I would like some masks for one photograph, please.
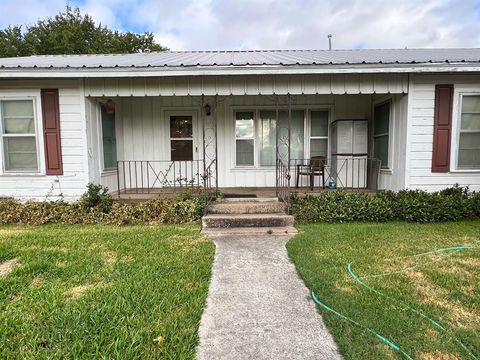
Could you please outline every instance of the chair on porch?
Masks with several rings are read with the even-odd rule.
[[[327,162],[327,157],[323,156],[312,156],[310,159],[308,164],[296,164],[296,188],[298,188],[300,176],[308,176],[309,180],[310,190],[313,191],[314,183],[315,176],[321,177],[322,183],[322,188],[325,189],[325,166]]]

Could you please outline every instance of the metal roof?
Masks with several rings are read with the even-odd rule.
[[[445,48],[443,49],[367,49],[345,50],[263,50],[241,51],[173,51],[129,54],[87,55],[47,55],[24,57],[0,58],[0,69],[36,69],[73,69],[86,68],[90,69],[101,68],[151,68],[170,67],[174,68],[191,67],[225,67],[270,66],[281,67],[294,65],[305,67],[315,65],[353,65],[372,64],[392,65],[399,64],[480,63],[480,48]]]

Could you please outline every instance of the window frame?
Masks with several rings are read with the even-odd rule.
[[[32,101],[33,109],[33,118],[35,130],[35,139],[36,151],[37,169],[21,171],[17,170],[6,170],[6,164],[4,142],[5,137],[30,137],[34,136],[30,134],[23,136],[5,136],[3,126],[3,120],[0,108],[0,176],[44,176],[45,174],[44,150],[43,131],[43,123],[40,96],[40,90],[25,90],[23,91],[4,91],[0,92],[0,102],[9,101],[23,101],[27,100]]]
[[[451,145],[450,158],[451,156],[450,165],[450,172],[463,173],[480,173],[480,168],[471,168],[459,167],[458,162],[461,127],[462,108],[464,96],[480,96],[480,91],[477,90],[477,88],[473,89],[466,87],[458,88],[454,86],[454,97],[452,113],[452,128]]]
[[[257,125],[258,113],[258,109],[253,109],[250,108],[246,109],[240,109],[234,110],[233,116],[234,124],[233,130],[234,132],[234,167],[238,169],[245,168],[250,169],[259,167],[259,161],[257,153],[257,138],[258,134]],[[236,123],[237,119],[236,114],[240,112],[251,112],[253,115],[253,138],[237,138],[236,131]],[[237,140],[253,140],[253,165],[237,165]]]
[[[306,123],[305,136],[307,140],[308,145],[307,144],[304,145],[305,151],[306,158],[312,158],[311,149],[311,140],[327,140],[327,159],[330,158],[330,149],[329,144],[330,146],[331,116],[331,111],[327,109],[309,109]],[[316,112],[314,111],[321,112],[327,112],[327,136],[312,136],[311,132],[312,126],[312,112]]]
[[[388,136],[387,159],[388,163],[386,167],[381,166],[380,171],[382,173],[386,173],[391,174],[393,167],[393,159],[394,145],[393,140],[394,116],[394,102],[391,96],[387,98],[381,98],[373,101],[372,116],[372,146],[372,156],[375,157],[375,138],[384,136]],[[375,135],[375,108],[389,103],[389,116],[388,133],[383,133],[379,135]]]
[[[97,104],[98,114],[97,118],[99,119],[98,124],[98,135],[99,133],[98,139],[100,151],[100,170],[101,174],[108,173],[117,172],[117,166],[110,168],[105,167],[104,153],[103,136],[103,123],[101,106],[105,105],[105,101],[98,101]],[[117,165],[118,163],[118,141],[117,143],[118,135],[118,109],[119,107],[117,102],[115,105],[115,137],[116,147],[117,155],[116,153]]]
[[[193,130],[192,138],[175,138],[178,140],[192,140],[193,158],[193,162],[203,158],[203,150],[201,145],[201,141],[203,134],[201,112],[201,108],[191,107],[186,107],[179,111],[177,107],[166,107],[162,109],[161,114],[162,123],[161,128],[164,133],[162,137],[164,143],[160,150],[165,152],[166,156],[168,156],[168,161],[172,161],[170,157],[171,153],[170,121],[171,116],[192,116],[192,132]]]
[[[245,169],[256,171],[275,171],[276,166],[260,166],[260,155],[257,150],[258,140],[257,142],[259,124],[257,120],[260,115],[260,111],[267,110],[276,111],[275,105],[256,105],[252,106],[244,105],[230,106],[231,114],[231,121],[232,127],[230,131],[233,141],[231,161],[231,170],[236,171],[241,171]],[[248,165],[236,166],[236,112],[247,112],[254,112],[254,166]],[[331,157],[330,141],[331,133],[331,125],[335,110],[333,104],[325,103],[327,104],[311,105],[292,105],[290,110],[302,110],[304,113],[304,149],[303,158],[306,159],[310,157],[311,111],[324,111],[328,112],[328,142],[327,147],[328,153],[327,158]],[[280,105],[276,108],[280,111],[288,110],[288,105]]]

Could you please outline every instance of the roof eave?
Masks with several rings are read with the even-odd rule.
[[[448,72],[480,72],[480,62],[445,62],[443,63],[405,63],[383,64],[354,64],[304,65],[278,65],[210,66],[174,66],[152,67],[120,67],[108,68],[104,67],[58,68],[28,68],[24,67],[10,68],[0,68],[0,78],[71,78],[140,77],[173,76],[244,75],[270,75],[287,74],[292,75],[325,74],[386,73],[425,73]]]

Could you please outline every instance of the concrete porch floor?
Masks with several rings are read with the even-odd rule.
[[[167,197],[174,197],[183,192],[193,192],[201,195],[203,191],[203,188],[182,187],[184,188],[177,187],[176,189],[171,188],[133,189],[117,191],[111,193],[114,199],[125,200],[143,201]],[[218,187],[219,192],[227,197],[248,197],[248,195],[259,198],[272,198],[276,197],[276,191],[275,187]],[[298,187],[300,188],[291,187],[290,189],[291,193],[295,193],[301,196],[308,194],[318,194],[324,191],[331,191],[328,189],[323,189],[316,187],[312,190],[308,187]],[[366,189],[355,189],[345,188],[344,190],[351,192],[360,192],[374,194],[378,191],[374,190]]]

